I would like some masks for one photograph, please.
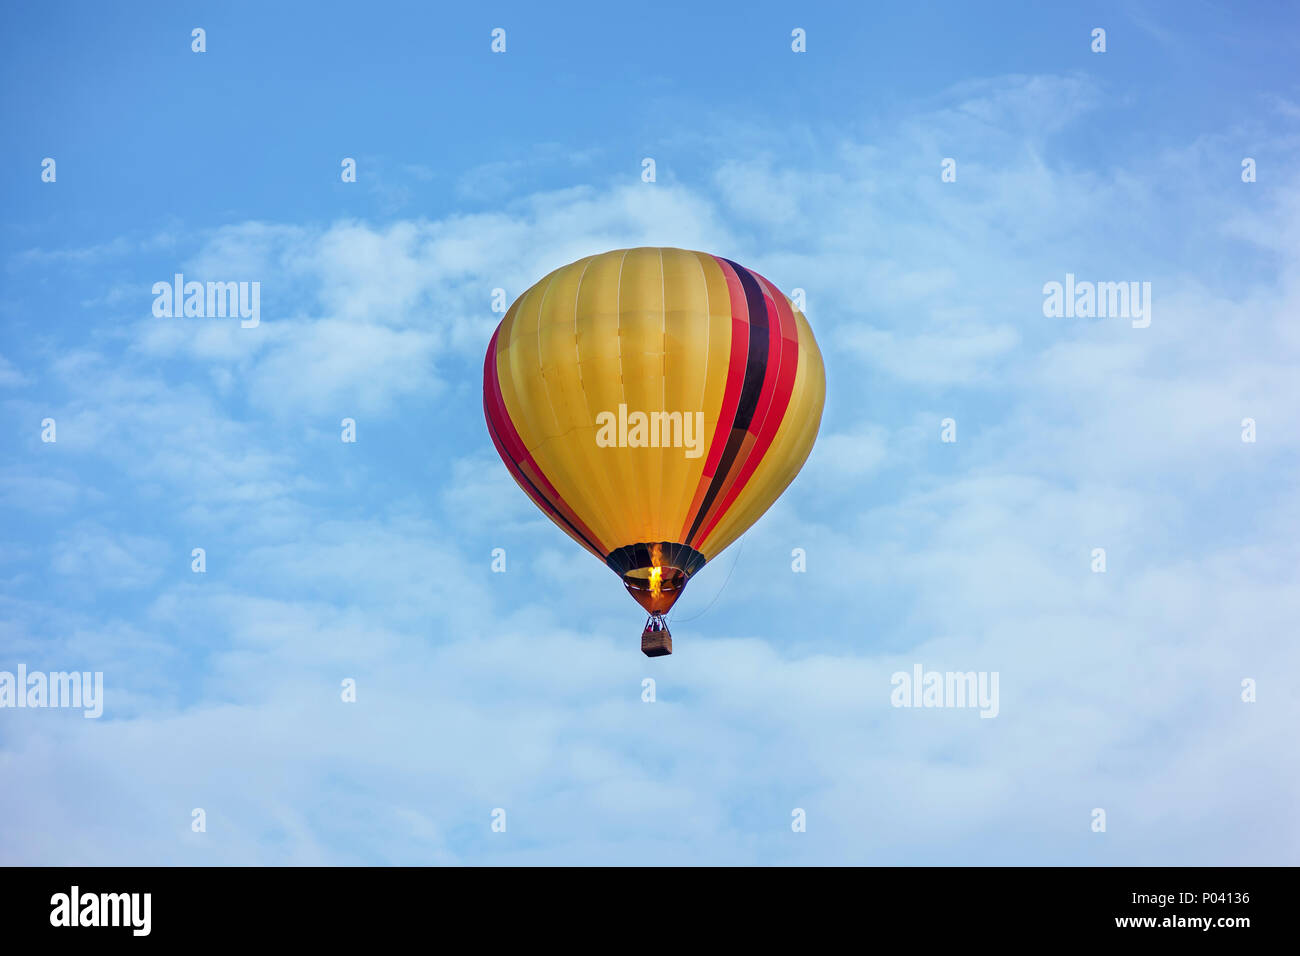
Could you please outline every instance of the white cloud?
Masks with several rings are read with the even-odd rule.
[[[103,527],[89,523],[62,535],[54,542],[51,566],[56,573],[75,579],[78,587],[122,589],[141,589],[153,583],[160,577],[167,560],[167,550],[161,541],[137,535],[111,534]]]
[[[935,333],[910,334],[859,326],[841,330],[838,336],[841,346],[864,364],[890,378],[913,384],[933,386],[992,382],[997,362],[1018,346],[1020,336],[1013,328],[1004,325],[990,328],[957,327],[947,334]]]
[[[1294,195],[1275,191],[1279,211],[1230,214],[1198,173],[1205,146],[1123,171],[1079,170],[1051,146],[1101,95],[1086,79],[1018,78],[963,86],[923,115],[860,142],[837,130],[818,159],[723,152],[707,189],[677,182],[588,186],[529,195],[492,214],[316,227],[250,223],[213,230],[182,263],[187,276],[263,281],[264,324],[256,330],[135,315],[121,359],[85,343],[52,359],[45,395],[60,419],[57,470],[23,458],[0,473],[11,506],[51,476],[49,498],[77,515],[39,529],[65,574],[106,574],[101,591],[142,587],[171,548],[209,547],[209,574],[158,573],[147,603],[112,593],[61,608],[12,561],[4,567],[25,599],[6,599],[2,646],[32,658],[104,666],[113,702],[102,723],[26,711],[0,751],[0,774],[22,773],[31,788],[0,788],[0,856],[18,862],[1066,862],[1105,852],[1107,862],[1295,863],[1297,770],[1288,734],[1300,713],[1279,679],[1300,665],[1288,634],[1300,606],[1293,583],[1300,509],[1289,481],[1295,465],[1297,232],[1285,220]],[[536,514],[496,461],[481,420],[477,379],[497,285],[512,298],[547,271],[582,255],[640,242],[712,249],[755,266],[783,287],[804,286],[830,373],[827,419],[805,474],[748,536],[693,581],[674,624],[676,655],[654,663],[636,653],[640,616],[611,574]],[[1152,281],[1158,301],[1151,328],[1043,319],[1040,285],[1067,272]],[[918,662],[929,668],[1001,672],[1001,716],[890,708],[889,674]],[[1274,257],[1246,282],[1208,267],[1246,246]],[[356,447],[337,441],[339,407],[370,414]],[[503,805],[521,839],[490,842],[488,811]],[[1106,843],[1085,844],[1090,807],[1112,812]],[[1184,208],[1195,207],[1223,228],[1184,236]],[[787,840],[792,806],[809,810],[807,839]],[[1166,193],[1168,169],[1191,169],[1185,194]],[[958,184],[940,184],[938,159],[958,156]],[[209,810],[209,834],[189,833],[191,807]],[[489,550],[507,546],[511,570],[492,575]],[[1259,703],[1239,702],[1243,677],[1260,679]],[[1240,442],[1242,416],[1260,420],[1258,444]],[[939,442],[939,419],[958,419],[958,443]],[[358,704],[338,701],[343,677],[358,679]],[[657,678],[659,702],[641,703],[641,680]],[[1091,548],[1107,548],[1108,572],[1091,572]],[[794,546],[807,550],[808,573],[791,572]],[[37,397],[5,406],[30,422]]]
[[[0,354],[0,387],[18,387],[29,384],[30,380],[5,357]]]

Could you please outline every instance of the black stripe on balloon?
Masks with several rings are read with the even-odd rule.
[[[769,338],[768,312],[765,298],[757,281],[748,270],[729,260],[725,260],[732,266],[740,279],[746,298],[749,320],[749,345],[745,375],[733,427],[748,431],[760,398],[768,364]],[[726,469],[720,468],[719,474]]]
[[[769,328],[766,301],[758,282],[748,270],[733,261],[724,259],[733,268],[741,283],[746,299],[749,321],[749,345],[743,384],[732,428],[715,474],[696,514],[687,537],[687,542],[692,543],[715,498],[720,492],[734,463],[754,415],[761,395],[769,357]]]

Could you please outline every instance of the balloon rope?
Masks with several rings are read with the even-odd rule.
[[[731,568],[721,587],[707,606],[697,614],[682,620],[673,619],[677,623],[685,623],[696,619],[702,616],[709,611],[716,602],[727,585],[738,564],[740,556],[743,552],[743,546],[746,535],[741,538],[737,552]],[[671,619],[671,612],[669,616]]]

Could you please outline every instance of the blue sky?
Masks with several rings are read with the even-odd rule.
[[[0,709],[0,861],[22,863],[763,863],[1295,864],[1300,861],[1297,670],[1300,297],[1300,43],[1284,4],[786,4],[435,8],[431,5],[81,4],[8,6],[0,16],[0,196],[0,669],[104,671],[104,717],[67,710]],[[513,298],[551,269],[584,255],[632,245],[671,245],[724,254],[809,297],[807,312],[827,361],[828,398],[819,440],[801,476],[756,527],[697,576],[676,610],[674,656],[647,661],[636,644],[643,616],[612,575],[538,514],[497,461],[482,421],[479,390],[494,287]],[[153,317],[151,286],[174,275],[262,283],[261,324]],[[891,674],[924,668],[999,673],[1000,713],[891,707]],[[1042,285],[1065,278],[1152,283],[1152,321],[1044,317]],[[358,182],[340,182],[342,157],[357,159]],[[341,418],[357,420],[357,443],[339,441]],[[190,52],[191,28],[207,30],[207,53]],[[508,572],[491,573],[491,549],[506,548]],[[207,573],[190,572],[192,548],[206,549]],[[492,28],[507,30],[506,53],[489,51]],[[1107,30],[1107,52],[1090,52],[1092,28]],[[790,52],[793,28],[807,30],[807,53]],[[940,182],[943,158],[957,160],[957,182]],[[57,182],[41,182],[42,158],[57,160]],[[791,549],[806,550],[807,573],[791,572]],[[342,679],[357,681],[357,703],[340,701]],[[957,442],[940,442],[942,419],[957,421]],[[656,159],[657,182],[641,182],[642,158]],[[57,443],[41,442],[42,419],[57,421]]]

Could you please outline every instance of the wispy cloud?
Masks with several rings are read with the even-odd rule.
[[[265,296],[261,326],[150,316],[151,270],[111,336],[62,331],[52,347],[8,349],[0,371],[9,448],[0,483],[21,561],[6,561],[0,663],[104,669],[108,698],[103,721],[62,720],[56,712],[7,712],[0,724],[0,771],[25,786],[0,789],[0,857],[21,863],[750,862],[1296,862],[1295,696],[1277,682],[1300,663],[1287,634],[1300,606],[1293,583],[1300,517],[1294,490],[1297,400],[1295,182],[1257,184],[1267,201],[1246,207],[1206,178],[1203,144],[1131,164],[1081,163],[1071,143],[1106,93],[1083,77],[1014,77],[968,83],[867,139],[827,127],[824,153],[722,151],[703,176],[516,191],[496,212],[394,221],[246,222],[199,232],[165,253],[188,278],[261,281]],[[744,540],[691,582],[668,668],[636,652],[639,618],[612,575],[537,515],[499,465],[482,426],[478,378],[496,287],[512,298],[549,270],[588,253],[634,244],[669,244],[733,254],[789,290],[800,286],[827,359],[829,390],[823,433],[804,474]],[[889,706],[890,674],[913,666],[1001,672],[1003,700],[996,721],[964,711],[901,711]],[[1044,318],[1041,286],[1066,274],[1153,282],[1153,324]],[[494,806],[510,813],[510,838],[493,841],[487,825]],[[1111,833],[1087,831],[1092,807],[1111,808]],[[809,832],[790,839],[791,808],[808,809]],[[1243,677],[1260,681],[1259,703],[1239,702]],[[359,418],[358,443],[340,442],[339,421]],[[36,425],[57,418],[58,443],[42,444]],[[192,807],[207,809],[208,834],[189,831]],[[957,182],[940,182],[943,157],[957,158]],[[1240,441],[1244,417],[1258,422],[1258,442]],[[357,703],[340,701],[343,679],[357,680]],[[59,259],[28,256],[23,267],[57,269]],[[1211,225],[1186,235],[1188,207]],[[192,548],[206,549],[206,571],[191,571]],[[491,572],[496,547],[506,550],[508,572]],[[657,679],[656,703],[640,698],[648,676]]]

